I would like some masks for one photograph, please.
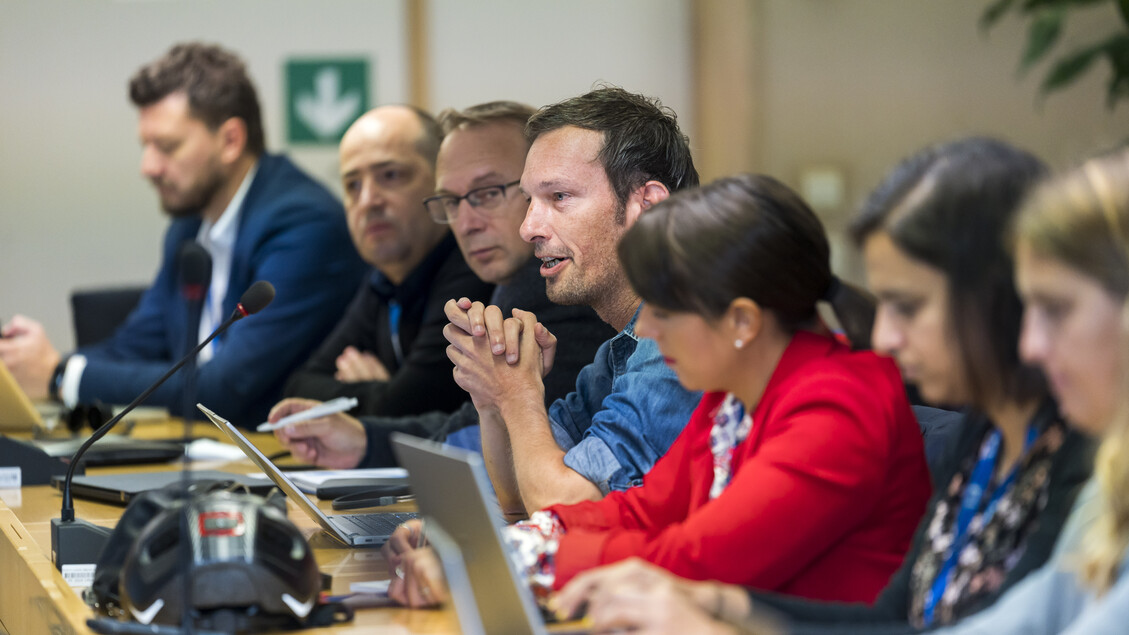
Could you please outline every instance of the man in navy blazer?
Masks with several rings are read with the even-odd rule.
[[[218,47],[193,43],[174,46],[166,55],[138,71],[130,83],[130,98],[139,109],[139,130],[143,148],[141,170],[157,190],[163,208],[173,219],[166,234],[160,271],[132,314],[109,340],[64,357],[54,349],[40,324],[19,315],[3,328],[0,355],[30,397],[55,396],[69,406],[97,401],[115,404],[129,403],[233,312],[241,295],[255,281],[266,280],[276,288],[276,300],[260,313],[239,322],[202,351],[194,378],[197,399],[240,424],[251,425],[264,420],[289,374],[306,359],[342,315],[366,269],[352,245],[341,205],[331,194],[284,157],[266,153],[257,96],[242,62],[233,54]],[[212,258],[210,290],[193,311],[181,291],[178,252],[192,240],[203,246]],[[173,414],[192,414],[184,394],[186,375],[180,371],[149,398],[147,404],[167,406]]]

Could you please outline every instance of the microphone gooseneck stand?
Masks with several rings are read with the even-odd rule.
[[[253,284],[243,295],[233,314],[210,335],[125,408],[91,435],[74,454],[68,467],[62,490],[62,505],[60,517],[51,520],[51,548],[56,567],[66,575],[65,565],[94,564],[110,533],[109,529],[75,518],[71,486],[76,467],[89,447],[103,437],[126,415],[131,412],[191,359],[195,358],[199,351],[238,320],[261,310],[274,299],[274,288],[269,282],[260,281]]]

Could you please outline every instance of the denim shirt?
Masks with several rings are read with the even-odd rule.
[[[625,329],[600,346],[593,362],[582,369],[577,378],[575,391],[551,404],[548,413],[554,439],[565,452],[564,463],[599,487],[604,495],[640,484],[643,476],[681,433],[701,398],[701,392],[692,392],[682,387],[675,374],[665,363],[654,341],[636,337],[634,327],[639,314],[638,309]]]

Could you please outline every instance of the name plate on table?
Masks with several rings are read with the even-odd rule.
[[[0,489],[18,489],[22,487],[22,471],[20,467],[0,467]]]

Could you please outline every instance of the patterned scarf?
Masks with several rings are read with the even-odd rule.
[[[746,412],[743,404],[732,394],[728,394],[715,415],[710,435],[710,447],[713,458],[713,480],[709,495],[710,500],[717,498],[724,490],[730,482],[732,460],[735,449],[748,435],[752,426],[752,419]]]

